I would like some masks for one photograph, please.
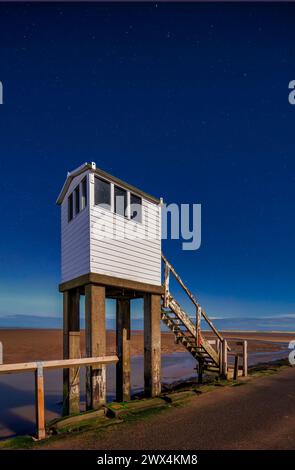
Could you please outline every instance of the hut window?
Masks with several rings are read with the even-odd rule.
[[[75,214],[78,214],[80,211],[80,191],[79,184],[75,189]]]
[[[68,221],[71,221],[73,218],[73,194],[71,194],[68,198]]]
[[[85,177],[82,181],[81,186],[81,210],[83,210],[87,205],[87,180]]]
[[[135,221],[141,223],[142,221],[142,199],[139,197],[131,193],[130,196],[130,205],[131,203],[130,212],[130,218]]]
[[[116,213],[123,216],[127,216],[127,191],[119,187],[115,186],[114,189],[115,209],[115,213]]]
[[[109,182],[100,178],[96,177],[95,178],[95,205],[99,205],[102,204],[105,206],[111,206],[111,186]]]

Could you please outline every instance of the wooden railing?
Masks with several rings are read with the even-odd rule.
[[[236,345],[241,347],[240,351],[236,352],[229,353],[229,355],[234,356],[234,364],[233,366],[229,366],[229,368],[233,368],[234,372],[233,375],[233,379],[236,381],[239,375],[240,365],[240,359],[242,359],[242,365],[241,363],[242,370],[242,374],[245,378],[248,374],[248,342],[245,340],[241,341],[237,341],[233,343]]]
[[[212,340],[208,340],[209,344],[215,347],[216,351],[219,352],[220,366],[221,375],[226,378],[228,375],[228,370],[233,368],[233,379],[237,381],[239,374],[239,370],[243,369],[242,370],[242,376],[247,377],[248,373],[248,344],[247,340],[239,341],[232,341],[231,344],[235,346],[239,346],[242,348],[238,351],[228,352],[228,346],[226,338],[221,344],[220,339],[214,339]],[[229,365],[228,356],[234,357],[234,363]]]
[[[72,359],[57,360],[8,364],[0,365],[0,374],[9,374],[34,371],[35,375],[35,396],[36,418],[36,433],[38,439],[44,439],[46,434],[45,429],[45,417],[44,394],[44,369],[51,369],[64,368],[62,369],[73,367],[106,365],[118,362],[118,356],[104,356],[102,357],[92,357]]]
[[[200,304],[184,283],[173,267],[168,261],[162,253],[162,259],[164,263],[164,307],[168,307],[169,299],[169,289],[170,271],[183,289],[192,302],[196,308],[196,316],[197,338],[197,344],[201,343],[200,342],[201,336],[201,317],[205,318],[204,319],[218,339],[222,342],[225,341],[223,337],[208,317],[206,313],[202,308]],[[228,346],[226,347],[230,350]]]

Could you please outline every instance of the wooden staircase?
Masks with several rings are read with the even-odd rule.
[[[163,297],[161,312],[162,321],[167,325],[174,334],[176,342],[182,344],[198,362],[199,380],[201,383],[204,370],[213,372],[226,379],[228,370],[227,363],[227,352],[229,348],[226,341],[207,316],[197,300],[183,282],[172,266],[167,260],[163,254],[162,256],[164,263],[164,283],[165,293]],[[192,302],[196,309],[196,322],[194,323],[188,314],[182,308],[170,292],[169,285],[170,273],[172,273]],[[205,320],[214,334],[214,339],[209,341],[201,334],[201,317]]]

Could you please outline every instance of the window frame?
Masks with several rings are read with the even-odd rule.
[[[112,209],[112,186],[111,182],[99,176],[95,175],[94,180],[94,206],[99,206],[103,205],[103,209],[110,210]],[[109,185],[109,203],[96,202],[96,180],[98,180]]]
[[[73,191],[68,197],[67,204],[68,202],[68,223],[72,221],[74,217],[74,206],[73,195]]]
[[[81,184],[81,198],[80,211],[82,211],[87,207],[88,201],[87,181],[87,176],[85,176],[82,180],[80,184]],[[84,187],[85,189],[85,194],[83,194],[84,192]],[[83,203],[84,200],[84,205]]]
[[[130,210],[129,208],[130,220],[132,220],[134,222],[141,224],[143,223],[143,203],[142,197],[138,196],[137,194],[133,193],[130,190]],[[132,197],[136,198],[136,199],[140,200],[140,204],[139,204],[141,208],[140,215],[140,220],[136,220],[136,218],[134,217],[132,217]],[[138,215],[137,213],[136,216]]]
[[[124,218],[125,219],[130,220],[130,216],[128,204],[128,190],[122,187],[115,184],[113,185],[114,199],[114,206],[113,210],[114,214],[115,214]],[[122,214],[116,211],[116,189],[125,193],[124,200],[124,214]],[[125,204],[126,202],[126,206]]]
[[[143,197],[124,187],[117,184],[112,181],[98,175],[94,175],[94,183],[93,188],[94,192],[93,196],[89,195],[88,186],[88,178],[86,174],[85,176],[76,186],[68,196],[67,201],[68,223],[72,221],[77,216],[86,208],[89,203],[99,207],[102,206],[103,210],[108,210],[115,215],[122,217],[127,220],[132,221],[138,224],[143,224],[144,213],[143,210]],[[108,203],[102,202],[97,202],[96,195],[96,182],[97,180],[107,185],[109,190],[109,199]],[[124,196],[124,214],[117,212],[116,201],[116,197],[120,196]],[[141,208],[139,220],[137,220],[138,214],[134,217],[132,213],[132,204],[139,204]],[[117,191],[121,193],[116,195]]]
[[[77,216],[81,211],[80,191],[80,182],[75,188],[73,192],[74,195],[75,193],[75,216]]]

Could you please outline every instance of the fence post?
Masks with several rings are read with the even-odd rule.
[[[223,378],[227,379],[228,358],[227,351],[227,340],[223,339],[222,344],[222,374]]]
[[[36,410],[36,420],[37,436],[38,440],[44,439],[46,435],[45,430],[45,418],[44,395],[44,382],[43,367],[42,363],[37,363],[37,368],[35,371],[35,395],[36,404],[35,402]]]
[[[218,346],[219,362],[219,374],[222,375],[222,341],[219,341]]]
[[[238,379],[239,363],[239,356],[237,353],[235,356],[234,371],[233,380],[237,380]]]
[[[203,380],[204,362],[201,359],[197,362],[199,363],[198,368],[198,383],[201,384],[202,384]]]
[[[247,377],[248,373],[248,357],[247,346],[247,342],[246,339],[243,343],[243,376],[246,377]]]

